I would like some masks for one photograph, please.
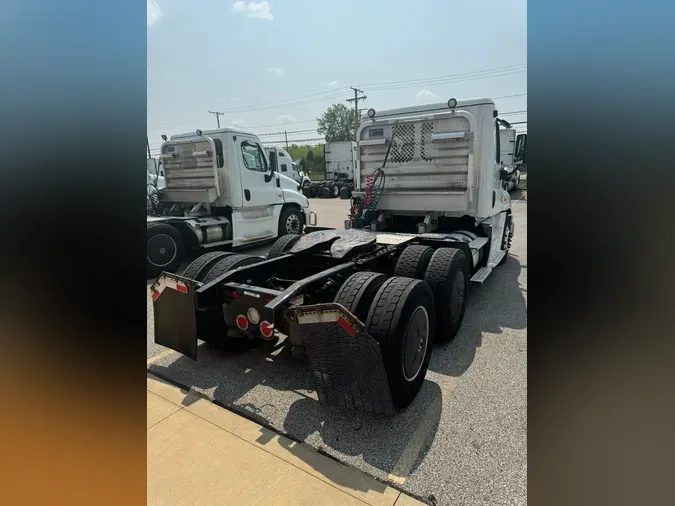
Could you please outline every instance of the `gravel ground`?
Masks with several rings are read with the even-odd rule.
[[[510,256],[505,265],[496,269],[482,286],[472,287],[462,328],[451,344],[435,347],[425,382],[417,398],[405,412],[391,419],[344,412],[318,404],[307,369],[277,343],[267,343],[246,353],[228,354],[201,345],[197,363],[153,343],[152,305],[148,303],[148,358],[157,357],[147,370],[194,390],[279,432],[286,434],[420,498],[434,497],[438,505],[526,505],[527,425],[527,201],[521,198],[513,204],[516,232]],[[318,213],[319,225],[342,228],[349,201],[312,199],[312,209]],[[251,254],[263,254],[267,248],[257,248]]]

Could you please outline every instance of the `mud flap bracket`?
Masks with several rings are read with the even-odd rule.
[[[395,411],[379,344],[376,340],[365,331],[364,324],[342,305],[334,303],[294,307],[289,316],[295,321],[293,326],[300,335],[300,339],[304,344],[306,353],[320,402],[336,405],[344,408],[370,412],[376,414],[393,415]]]

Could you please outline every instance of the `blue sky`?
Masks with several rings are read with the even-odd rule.
[[[216,119],[208,110],[222,111],[221,125],[243,125],[262,135],[287,130],[290,140],[318,138],[315,119],[330,105],[354,96],[347,86],[359,86],[368,97],[359,107],[383,109],[456,97],[460,99],[480,96],[495,97],[500,112],[527,111],[527,19],[526,0],[471,0],[463,3],[446,0],[314,0],[282,0],[235,2],[231,0],[148,0],[147,68],[148,82],[148,132],[153,149],[161,144],[161,135],[216,127]],[[526,121],[526,113],[504,115],[510,121]],[[284,137],[268,135],[262,137],[266,142]],[[518,130],[525,131],[527,125],[518,125]]]

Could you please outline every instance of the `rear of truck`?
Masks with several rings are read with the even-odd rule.
[[[162,145],[160,158],[164,166],[166,186],[161,193],[160,199],[162,203],[191,205],[200,204],[214,204],[224,192],[223,182],[219,174],[219,168],[223,168],[223,148],[220,140],[202,136],[189,139],[179,139],[166,142]]]

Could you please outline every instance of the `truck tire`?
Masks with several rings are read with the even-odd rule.
[[[331,191],[329,187],[325,186],[321,188],[321,198],[330,198],[331,196]]]
[[[349,199],[350,197],[350,191],[348,187],[347,186],[340,188],[340,199],[344,199],[342,200]]]
[[[424,281],[400,277],[392,277],[385,281],[378,291],[372,303],[367,317],[366,328],[369,334],[379,343],[394,405],[398,410],[407,407],[415,397],[420,389],[427,371],[431,354],[435,328],[435,318],[434,297],[430,286]]]
[[[221,259],[204,272],[202,273],[203,277],[203,283],[207,284],[213,281],[225,273],[231,270],[263,261],[263,258],[238,254],[234,254]]]
[[[410,245],[405,248],[399,257],[394,270],[394,275],[399,276],[417,279],[424,279],[424,274],[434,252],[433,248],[421,245]]]
[[[268,253],[266,257],[268,260],[280,257],[287,251],[291,249],[296,242],[300,239],[300,235],[284,235],[275,241]]]
[[[331,198],[335,198],[339,196],[340,192],[340,188],[338,184],[335,183],[334,182],[330,188],[331,192]]]
[[[304,222],[303,216],[299,209],[295,207],[289,206],[282,210],[279,220],[279,225],[278,234],[280,237],[288,234],[299,235],[302,233]]]
[[[464,315],[468,290],[469,268],[469,262],[463,250],[455,248],[439,248],[434,253],[425,272],[424,279],[430,286],[434,294],[436,315],[436,343],[447,343],[455,337],[461,325]]]
[[[231,252],[222,252],[209,252],[198,257],[191,263],[188,266],[182,274],[183,277],[197,281],[203,281],[203,278],[210,268],[221,259],[235,254]]]
[[[374,272],[358,272],[349,277],[343,284],[334,298],[334,302],[341,304],[362,322],[366,321],[371,303],[375,295],[384,282],[388,279],[386,275]]]
[[[177,269],[183,259],[185,251],[185,247],[183,238],[180,232],[173,226],[167,223],[157,222],[152,222],[147,224],[146,241],[146,257],[147,275],[150,277],[157,277],[162,271],[172,272]]]

